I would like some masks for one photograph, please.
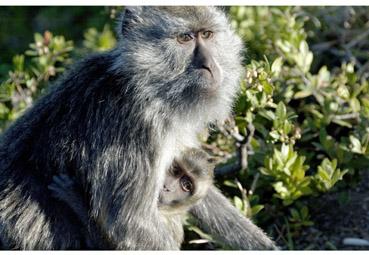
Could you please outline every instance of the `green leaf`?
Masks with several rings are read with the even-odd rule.
[[[319,71],[317,77],[317,83],[318,87],[323,87],[327,86],[330,82],[330,73],[327,68],[326,66],[322,66]]]
[[[343,86],[339,86],[337,90],[338,97],[339,95],[341,98],[348,99],[350,97],[350,93],[348,89],[344,84]]]
[[[275,115],[274,112],[273,112],[269,110],[262,109],[259,111],[259,115],[271,121],[275,119]]]
[[[307,167],[308,166],[304,167],[303,163],[305,159],[304,157],[300,156],[298,157],[297,157],[295,161],[291,168],[292,174],[295,180],[300,180],[304,179],[305,175],[305,167],[307,170]],[[297,156],[297,154],[295,155]]]
[[[290,146],[283,143],[281,147],[281,155],[284,163],[287,159],[288,160],[290,154],[290,150],[291,150]]]
[[[189,230],[194,232],[200,236],[202,238],[208,240],[213,241],[213,239],[211,235],[207,234],[204,232],[199,228],[193,225],[187,227],[188,229]]]
[[[313,55],[309,50],[309,49],[308,45],[306,41],[301,41],[299,47],[299,53],[293,56],[293,57],[296,62],[296,63],[304,73],[307,73],[309,70],[313,59]]]
[[[272,130],[269,134],[270,136],[276,140],[278,140],[280,137],[279,133],[275,130],[273,132]]]
[[[282,199],[283,199],[289,195],[290,193],[288,189],[284,186],[283,182],[279,181],[280,182],[277,182],[273,184],[272,184],[277,193],[279,194]]]
[[[360,101],[356,98],[351,98],[351,100],[349,102],[353,112],[359,112],[361,108],[360,103]]]
[[[299,91],[294,94],[294,99],[301,99],[312,95],[312,91],[308,90],[302,90],[304,91]]]
[[[276,149],[274,149],[274,153],[273,158],[276,159],[278,166],[282,167],[284,165],[284,161],[282,155],[280,151]]]
[[[44,39],[42,35],[40,33],[36,33],[35,32],[34,37],[35,42],[40,43],[41,43],[42,46],[42,44]]]
[[[353,153],[354,152],[359,154],[363,154],[363,152],[361,144],[359,140],[355,137],[351,135],[349,137],[351,143],[352,149],[351,147]]]
[[[279,58],[276,58],[272,64],[271,68],[271,72],[272,72],[274,76],[278,76],[280,74],[282,67],[283,62],[283,58],[281,57],[277,57]]]
[[[252,215],[256,215],[258,213],[263,209],[264,209],[264,205],[256,205],[252,207],[251,210]]]
[[[268,81],[264,80],[265,81],[261,81],[261,83],[263,86],[263,91],[268,95],[272,95],[273,93],[274,88],[273,87]]]
[[[296,209],[292,208],[291,210],[291,214],[292,218],[296,220],[300,218],[300,214],[299,213]]]
[[[234,182],[229,180],[225,180],[223,183],[223,185],[234,188],[237,188],[237,186]]]
[[[309,215],[309,212],[307,206],[303,206],[300,211],[300,213],[302,217],[302,219],[307,219]]]
[[[287,112],[286,107],[282,101],[278,103],[276,111],[276,115],[278,119],[282,120],[286,119]]]
[[[14,70],[20,72],[24,71],[24,62],[25,58],[24,55],[15,55],[13,58],[13,60]]]
[[[322,181],[329,183],[331,178],[330,177],[329,173],[321,166],[318,166],[318,171],[319,177],[320,177]]]
[[[234,199],[233,197],[235,207],[241,211],[243,210],[243,203],[242,199],[236,196],[234,196]]]
[[[259,170],[262,174],[267,175],[271,175],[270,171],[268,171],[270,170],[264,167],[260,167]]]

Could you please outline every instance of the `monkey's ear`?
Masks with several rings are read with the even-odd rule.
[[[121,15],[119,20],[118,29],[118,35],[123,35],[127,33],[128,32],[138,24],[142,23],[143,19],[142,20],[143,7],[141,6],[127,6]]]

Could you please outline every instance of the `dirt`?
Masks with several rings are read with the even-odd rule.
[[[342,242],[346,238],[359,238],[369,241],[369,170],[363,170],[360,183],[354,188],[350,190],[342,191],[334,193],[329,193],[309,201],[317,206],[310,209],[311,218],[314,222],[313,226],[304,229],[299,236],[294,237],[293,249],[300,250],[326,250],[330,249],[347,250],[369,250],[369,246],[346,245]],[[283,248],[287,248],[285,243],[278,244]]]

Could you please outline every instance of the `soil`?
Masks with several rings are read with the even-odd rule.
[[[315,207],[310,209],[311,218],[314,222],[313,226],[305,228],[297,237],[294,237],[293,249],[300,250],[326,250],[330,249],[347,250],[369,250],[369,246],[346,245],[342,242],[346,238],[357,238],[369,241],[369,170],[363,170],[360,183],[354,188],[350,190],[342,191],[334,193],[329,193],[314,199],[310,202],[316,205]],[[283,249],[288,249],[285,242],[280,240],[276,242]],[[343,196],[347,196],[344,203],[341,201]]]

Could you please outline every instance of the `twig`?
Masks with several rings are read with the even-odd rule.
[[[368,30],[363,33],[359,33],[361,34],[356,35],[356,37],[351,40],[351,41],[345,46],[349,49],[356,45],[358,43],[364,40],[366,41],[368,36],[369,36],[369,30]]]
[[[249,191],[249,195],[252,195],[254,192],[256,188],[257,183],[260,176],[260,174],[258,171],[255,175]]]
[[[239,171],[244,171],[247,169],[248,165],[248,154],[251,154],[252,152],[251,144],[251,140],[254,134],[255,129],[253,125],[250,123],[247,127],[247,132],[248,130],[246,137],[244,137],[239,134],[240,135],[236,137],[243,137],[243,140],[239,140],[235,139],[238,141],[238,148],[236,156],[236,162],[232,164],[230,164],[215,168],[214,172],[215,176],[221,176],[229,174],[232,174]],[[234,137],[235,137],[236,132],[231,132],[233,133],[227,132]]]
[[[237,172],[240,170],[239,163],[237,162],[233,164],[230,164],[219,167],[216,167],[214,171],[214,175],[217,176],[221,176]]]
[[[348,113],[350,114],[346,114],[338,115],[334,116],[334,119],[339,120],[355,119],[356,119],[360,116],[359,115],[358,113]]]
[[[287,243],[287,241],[284,237],[283,232],[282,234],[283,230],[284,229],[280,230],[277,225],[273,224],[274,229],[276,230],[278,235],[276,239],[275,240],[277,241],[281,239],[283,239],[281,240],[285,243]]]

